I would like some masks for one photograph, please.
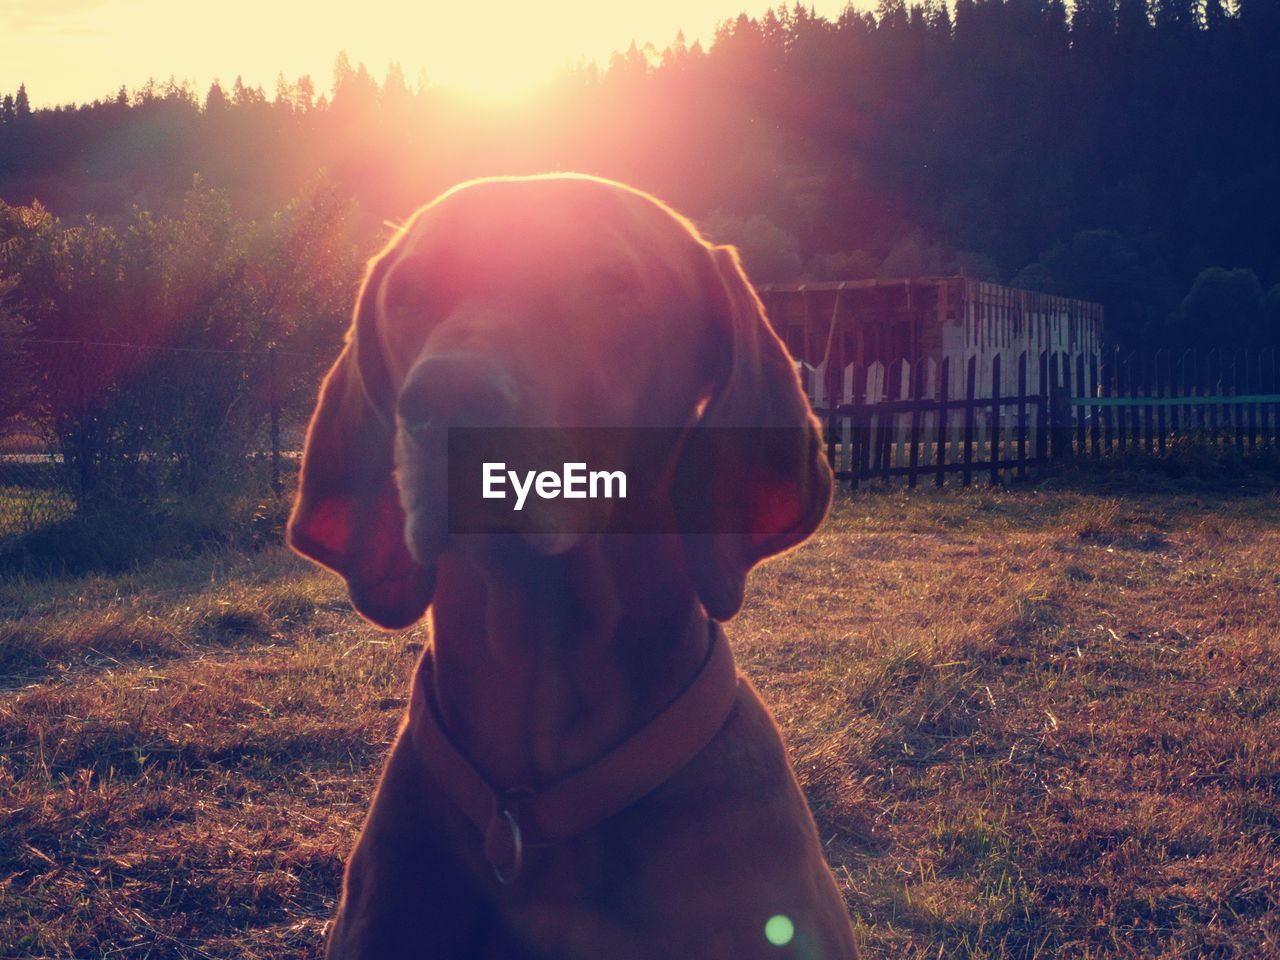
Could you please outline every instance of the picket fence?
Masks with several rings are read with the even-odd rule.
[[[866,481],[904,478],[911,487],[923,480],[941,486],[952,476],[967,486],[978,476],[996,484],[1022,478],[1051,460],[1132,452],[1163,457],[1175,442],[1192,441],[1219,447],[1233,445],[1240,454],[1280,449],[1280,384],[1277,380],[1276,349],[1259,350],[1161,351],[1087,356],[1050,350],[1030,355],[905,360],[844,367],[837,378],[821,367],[797,365],[816,414],[824,422],[829,458],[838,479],[855,488]]]

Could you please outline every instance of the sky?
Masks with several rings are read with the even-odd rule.
[[[650,42],[660,51],[683,29],[687,42],[711,40],[717,23],[744,11],[757,17],[775,0],[530,0],[418,0],[363,0],[341,3],[330,0],[229,0],[211,5],[179,0],[0,0],[0,93],[13,92],[24,82],[34,107],[81,103],[113,95],[122,83],[135,90],[149,78],[190,80],[201,97],[216,76],[228,89],[239,73],[250,86],[259,85],[272,97],[281,71],[289,81],[308,73],[320,91],[329,91],[335,56],[344,49],[354,65],[362,61],[381,82],[391,61],[399,62],[412,87],[424,70],[428,83],[506,96],[531,88],[562,64],[587,59],[606,65],[610,52]],[[818,15],[835,19],[846,0],[813,0],[808,4]]]

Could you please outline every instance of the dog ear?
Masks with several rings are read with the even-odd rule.
[[[719,621],[732,617],[741,606],[747,573],[760,561],[801,543],[819,526],[829,506],[834,478],[826,458],[820,425],[812,413],[787,350],[770,325],[732,247],[712,247],[709,252],[712,263],[707,289],[711,321],[720,335],[723,367],[698,423],[690,431],[677,466],[674,489],[676,516],[694,585],[708,614]]]
[[[374,314],[378,292],[393,254],[390,249],[372,262],[358,297],[353,326],[342,351],[326,377],[307,432],[297,497],[287,527],[287,541],[296,552],[338,573],[346,580],[351,600],[357,611],[379,627],[396,630],[418,621],[430,603],[434,588],[434,571],[414,561],[405,544],[405,522],[394,475],[394,426],[391,387],[376,339]]]

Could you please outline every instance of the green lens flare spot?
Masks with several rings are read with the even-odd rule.
[[[767,921],[764,930],[766,939],[774,946],[781,947],[788,945],[792,941],[795,932],[794,925],[790,918],[781,914],[770,917]]]

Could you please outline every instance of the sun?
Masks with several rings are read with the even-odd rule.
[[[425,68],[427,80],[441,87],[460,89],[470,94],[499,99],[510,99],[533,92],[550,79],[556,63],[548,58],[546,48],[520,43],[519,38],[509,34],[484,38],[484,42],[442,53]]]
[[[384,56],[392,57],[409,45],[419,54],[422,74],[429,84],[481,96],[507,99],[532,93],[549,81],[558,67],[579,58],[575,51],[594,46],[578,33],[585,24],[549,15],[536,4],[519,3],[485,4],[461,2],[445,6],[425,5],[404,9],[399,27],[406,31],[401,37],[414,37],[413,45],[388,41]]]

